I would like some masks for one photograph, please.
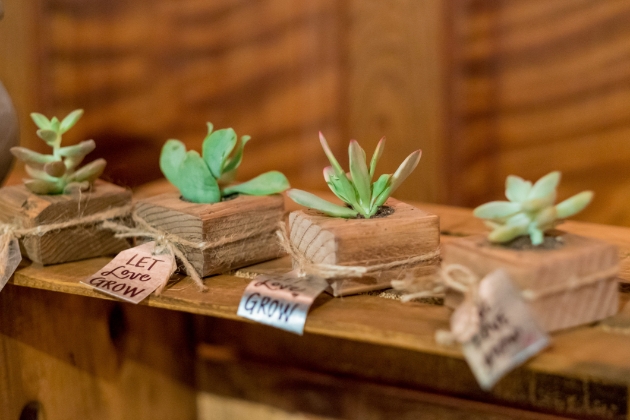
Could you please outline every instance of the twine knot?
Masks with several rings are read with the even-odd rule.
[[[440,252],[439,248],[433,251],[417,256],[401,260],[397,260],[392,262],[365,266],[346,266],[333,264],[315,263],[311,262],[307,256],[293,244],[288,235],[285,222],[280,222],[276,233],[279,239],[281,247],[291,256],[294,263],[299,271],[299,275],[312,275],[328,279],[349,278],[359,278],[371,273],[377,273],[381,271],[397,267],[402,268],[421,262],[426,262],[440,259]]]

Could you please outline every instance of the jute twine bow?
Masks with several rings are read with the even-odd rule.
[[[155,254],[163,253],[165,250],[175,256],[182,264],[187,275],[193,280],[200,290],[204,292],[209,289],[204,285],[200,275],[192,265],[180,248],[182,246],[203,250],[215,245],[207,242],[193,242],[179,236],[165,232],[152,226],[134,211],[132,217],[136,227],[130,227],[119,223],[109,222],[104,222],[103,227],[111,230],[115,232],[115,236],[119,238],[134,238],[139,237],[151,239],[156,241]],[[157,296],[162,292],[168,281],[168,277],[163,284],[161,284],[155,292]],[[176,264],[174,264],[171,271],[171,275],[176,269]]]
[[[420,262],[436,260],[440,257],[440,252],[439,248],[434,251],[418,256],[386,263],[363,266],[344,266],[331,264],[315,263],[311,262],[302,251],[301,251],[290,241],[287,231],[285,223],[281,222],[279,228],[276,232],[280,243],[284,249],[292,258],[294,262],[302,273],[313,275],[329,279],[350,277],[355,278],[362,277],[370,273],[376,273],[384,270],[411,265]]]
[[[19,239],[31,236],[42,236],[46,233],[76,226],[94,224],[100,223],[102,229],[102,224],[109,220],[128,216],[131,212],[131,206],[113,208],[87,216],[78,217],[64,222],[45,224],[30,228],[26,228],[16,224],[6,223],[0,224],[0,278],[6,273],[6,269],[8,262],[10,242],[14,239]]]
[[[416,299],[443,297],[449,288],[464,294],[464,300],[451,316],[451,330],[437,330],[435,336],[436,343],[443,345],[453,345],[456,341],[463,342],[471,338],[479,329],[479,315],[475,304],[478,298],[480,278],[466,266],[459,264],[450,264],[438,269],[437,276],[421,279],[409,279],[392,282],[392,286],[398,290],[410,292],[401,296],[401,301],[406,302]]]

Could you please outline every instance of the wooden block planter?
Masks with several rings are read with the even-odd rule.
[[[528,290],[531,295],[529,303],[541,326],[547,331],[554,331],[600,320],[615,314],[618,309],[618,287],[615,273],[619,264],[617,247],[602,241],[571,234],[556,231],[544,240],[546,249],[533,248],[527,249],[517,249],[513,247],[488,243],[485,235],[472,236],[451,241],[443,247],[443,266],[454,263],[465,265],[481,278],[496,269],[503,268],[508,272],[515,285],[522,290]],[[461,294],[449,291],[445,302],[448,306],[456,307],[462,298]]]
[[[291,212],[289,219],[289,236],[292,243],[311,263],[316,263],[346,266],[368,266],[402,260],[436,251],[439,246],[439,217],[394,199],[389,199],[385,205],[393,209],[393,213],[385,217],[366,219],[345,219],[326,216],[314,210],[302,210]],[[436,267],[437,259],[430,261],[396,267],[359,278],[350,278],[330,279],[330,292],[335,296],[340,296],[388,288],[392,280],[401,279],[406,275],[418,276],[428,273]]]
[[[97,180],[89,191],[76,195],[39,195],[31,192],[23,185],[5,187],[0,189],[0,223],[14,224],[23,228],[28,228],[65,222],[78,218],[93,215],[117,207],[131,206],[131,192],[121,187],[103,181]],[[28,235],[20,240],[21,253],[33,262],[45,265],[74,261],[117,253],[129,247],[128,240],[116,238],[111,231],[98,228],[96,223],[63,228],[40,235]]]
[[[137,202],[136,213],[155,228],[194,242],[206,242],[212,245],[204,250],[183,246],[182,250],[193,266],[202,277],[221,273],[279,257],[283,254],[275,233],[284,213],[284,201],[282,195],[260,196],[240,195],[236,198],[218,203],[210,204],[199,204],[182,200],[179,193],[167,193]]]

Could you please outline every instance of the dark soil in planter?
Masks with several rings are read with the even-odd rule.
[[[369,219],[382,218],[387,217],[395,212],[395,209],[389,206],[380,206],[376,213]],[[359,214],[354,218],[357,219],[365,219],[365,217],[364,216]]]
[[[515,239],[505,244],[499,244],[498,246],[515,250],[551,250],[558,249],[564,246],[564,241],[561,235],[555,235],[545,235],[543,244],[537,245],[533,245],[529,236],[522,236]]]
[[[239,193],[235,193],[230,195],[224,196],[222,197],[221,202],[224,202],[233,200],[239,197],[240,195]],[[181,196],[178,198],[182,201],[191,203],[196,204],[217,204],[215,203],[195,203],[191,201],[187,200],[182,196]]]

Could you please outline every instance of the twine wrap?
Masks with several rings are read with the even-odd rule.
[[[177,258],[182,264],[186,273],[204,293],[208,289],[203,283],[201,277],[180,248],[182,246],[203,250],[207,249],[216,244],[204,242],[194,242],[170,233],[165,232],[152,226],[134,211],[131,215],[136,227],[130,227],[122,224],[106,221],[102,226],[115,232],[115,236],[119,238],[134,238],[139,237],[153,239],[156,243],[156,253],[160,253],[160,251],[165,249]],[[159,296],[168,282],[168,278],[166,281],[158,287],[155,292]],[[171,273],[178,267],[174,266]]]
[[[402,296],[401,301],[406,302],[418,298],[443,296],[448,288],[452,289],[464,294],[464,300],[460,305],[477,302],[479,286],[482,279],[466,266],[459,264],[449,264],[438,271],[438,278],[428,283],[432,289],[412,292]],[[567,282],[553,285],[537,290],[526,289],[521,292],[522,298],[527,301],[532,301],[559,293],[569,293],[576,289],[596,283],[604,279],[614,276],[618,273],[618,267],[614,266],[604,270],[581,277],[573,275]],[[478,331],[478,320],[469,318],[468,322],[459,322],[457,329],[451,323],[452,331],[438,330],[435,335],[436,342],[443,345],[453,345],[456,341],[463,342],[471,338]],[[419,286],[408,281],[392,282],[392,286],[399,290],[407,290]],[[470,316],[474,318],[474,314]]]
[[[4,277],[8,261],[10,244],[13,239],[20,239],[30,236],[42,236],[47,233],[81,225],[100,224],[99,228],[103,228],[105,223],[112,219],[121,218],[129,216],[132,210],[132,206],[124,206],[110,209],[87,216],[80,217],[64,222],[45,224],[30,228],[25,228],[17,224],[6,223],[0,224],[0,278]]]
[[[276,232],[281,246],[292,258],[294,263],[297,265],[300,272],[328,279],[347,278],[359,278],[371,273],[375,273],[392,268],[403,267],[421,262],[436,260],[440,259],[440,249],[414,257],[387,263],[377,264],[366,266],[346,266],[331,264],[314,263],[309,260],[303,252],[293,245],[288,235],[285,223],[281,222],[279,228]]]

